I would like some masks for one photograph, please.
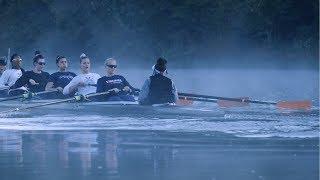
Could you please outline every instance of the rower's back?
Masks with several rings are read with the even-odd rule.
[[[169,103],[176,103],[176,102],[178,98],[177,90],[173,82],[170,78],[166,77],[165,74],[167,74],[166,67],[167,62],[164,58],[159,58],[156,63],[153,67],[153,75],[148,78],[143,85],[139,94],[139,103],[142,105],[164,104]]]
[[[175,102],[174,93],[173,95],[172,89],[173,85],[172,84],[172,80],[169,78],[159,73],[156,74],[150,77],[150,81],[149,100],[151,104],[175,103],[173,102]]]

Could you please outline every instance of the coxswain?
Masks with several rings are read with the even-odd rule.
[[[178,99],[178,95],[177,90],[173,82],[170,78],[166,77],[167,73],[167,66],[166,68],[167,61],[163,58],[159,58],[156,63],[153,67],[153,75],[148,78],[145,82],[139,94],[139,103],[142,105],[162,104],[171,103],[176,103]]]

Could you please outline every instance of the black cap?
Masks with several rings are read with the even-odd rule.
[[[155,64],[155,69],[161,72],[162,72],[166,71],[167,67],[166,69],[167,60],[163,59],[165,58],[160,57],[157,61],[156,66]]]
[[[4,66],[7,65],[7,62],[5,57],[0,57],[0,65]]]

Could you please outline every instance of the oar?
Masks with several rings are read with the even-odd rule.
[[[35,105],[19,108],[17,108],[1,112],[0,113],[1,114],[5,114],[18,111],[31,109],[41,107],[52,105],[58,104],[62,103],[75,101],[75,102],[87,100],[92,97],[103,95],[106,95],[110,93],[110,91],[105,91],[107,92],[96,93],[85,95],[77,95],[73,97],[65,99],[60,100],[52,101],[45,103]]]
[[[221,107],[227,108],[228,107],[240,107],[249,106],[249,103],[247,102],[238,102],[222,100],[206,98],[194,97],[183,96],[179,96],[179,100],[177,102],[178,105],[182,105],[184,106],[193,104],[194,101],[207,102],[211,102],[216,103]],[[245,99],[248,99],[246,96]]]
[[[312,105],[311,101],[307,100],[301,101],[285,101],[275,102],[265,101],[251,100],[247,98],[235,98],[225,97],[215,96],[203,95],[187,93],[178,93],[179,96],[184,97],[203,98],[220,100],[227,101],[242,103],[251,103],[269,105],[274,105],[279,108],[288,109],[302,109],[307,110],[305,109],[310,109]],[[219,100],[218,103],[219,105]]]
[[[192,101],[209,102],[217,103],[218,100],[212,99],[199,98],[195,97],[187,97],[179,96],[179,100],[177,102],[178,105],[190,105],[194,102]]]
[[[21,98],[26,99],[31,98],[38,95],[48,94],[49,93],[56,92],[59,90],[49,90],[51,91],[47,91],[37,92],[35,93],[29,92],[19,95],[5,98],[1,99],[0,98],[0,102],[2,102],[6,101],[19,99]]]
[[[0,87],[0,96],[4,96],[8,93],[8,91],[9,87],[5,86],[4,87]],[[3,98],[4,97],[2,97],[2,98]],[[1,99],[1,98],[0,97],[0,99]]]
[[[0,86],[0,91],[4,90],[8,90],[9,88],[9,86],[2,86],[1,88]]]

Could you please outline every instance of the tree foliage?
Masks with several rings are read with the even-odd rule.
[[[242,1],[228,0],[213,1],[209,0],[186,0],[182,1],[176,0],[164,1],[150,0],[17,0],[0,0],[0,21],[1,25],[0,42],[0,49],[11,47],[18,51],[24,51],[35,48],[49,48],[52,52],[67,51],[89,51],[98,55],[120,56],[128,58],[132,57],[146,60],[161,55],[175,60],[213,57],[217,59],[231,52],[235,54],[248,50],[259,49],[275,53],[288,58],[303,57],[318,59],[318,42],[319,22],[318,10],[319,4],[317,0],[246,0]]]

